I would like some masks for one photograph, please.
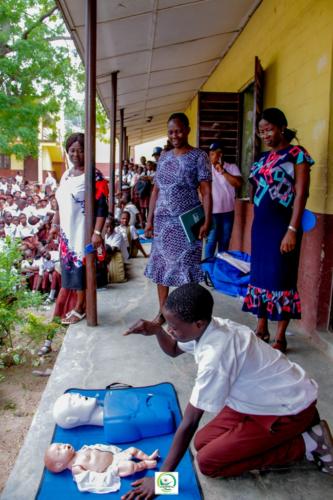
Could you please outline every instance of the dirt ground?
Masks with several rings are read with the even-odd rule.
[[[42,394],[48,380],[48,376],[39,376],[32,373],[35,370],[43,372],[48,369],[52,369],[62,342],[63,334],[58,334],[53,344],[53,351],[42,360],[42,364],[37,367],[33,367],[28,361],[25,365],[13,366],[2,371],[6,378],[0,385],[0,492],[2,491],[14,464],[40,400]]]

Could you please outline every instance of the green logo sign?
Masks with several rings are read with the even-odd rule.
[[[178,472],[155,472],[155,494],[178,494]]]

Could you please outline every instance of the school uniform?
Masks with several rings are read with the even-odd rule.
[[[129,255],[125,241],[122,232],[114,230],[112,234],[110,235],[106,235],[105,238],[105,245],[106,245],[112,248],[117,248],[121,251],[124,262],[128,262]]]
[[[292,362],[284,355],[259,339],[249,328],[229,320],[214,317],[199,340],[185,343],[177,342],[180,349],[193,355],[198,366],[197,375],[190,399],[191,405],[205,411],[217,413],[217,416],[196,434],[194,444],[198,452],[197,459],[200,469],[204,474],[214,477],[221,476],[225,477],[238,475],[246,471],[268,467],[274,465],[285,465],[302,458],[306,450],[301,434],[319,418],[315,405],[318,389],[316,382],[308,377],[304,370],[297,364]]]

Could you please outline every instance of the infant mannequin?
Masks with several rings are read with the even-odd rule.
[[[97,493],[107,493],[120,490],[120,477],[125,477],[147,469],[151,469],[156,467],[156,460],[158,456],[158,450],[155,450],[150,456],[137,448],[131,447],[122,451],[118,446],[98,444],[90,446],[83,446],[80,450],[76,451],[71,444],[56,443],[52,443],[46,451],[44,460],[46,468],[52,472],[56,473],[61,472],[67,469],[71,470],[73,477],[80,491],[87,491]],[[137,458],[139,461],[135,462],[130,459]]]
[[[103,407],[98,404],[97,398],[83,396],[77,393],[66,393],[59,397],[56,401],[53,408],[53,416],[56,423],[62,428],[67,429],[83,425],[92,425],[103,426]]]

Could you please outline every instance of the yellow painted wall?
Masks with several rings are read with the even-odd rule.
[[[11,155],[11,170],[18,171],[16,170],[20,170],[20,171],[24,169],[24,161],[19,159],[14,155]]]
[[[198,96],[196,95],[189,106],[186,111],[186,115],[188,116],[190,122],[191,130],[189,136],[189,144],[194,145],[192,146],[197,146],[197,126],[198,104]]]
[[[53,169],[52,165],[52,161],[51,156],[47,148],[48,147],[42,147],[42,152],[41,150],[42,158],[42,170],[45,171],[50,171]]]
[[[329,138],[329,132],[332,110],[330,106],[332,99],[332,83],[333,5],[333,0],[263,0],[259,7],[222,61],[202,88],[203,91],[240,91],[253,80],[254,68],[254,56],[258,56],[265,71],[264,107],[275,106],[281,108],[286,114],[290,127],[297,129],[300,143],[306,147],[316,162],[311,175],[310,197],[307,206],[316,212],[333,214],[333,145]],[[196,114],[194,110],[197,105],[197,98],[186,111],[191,120],[192,138],[196,136]]]

